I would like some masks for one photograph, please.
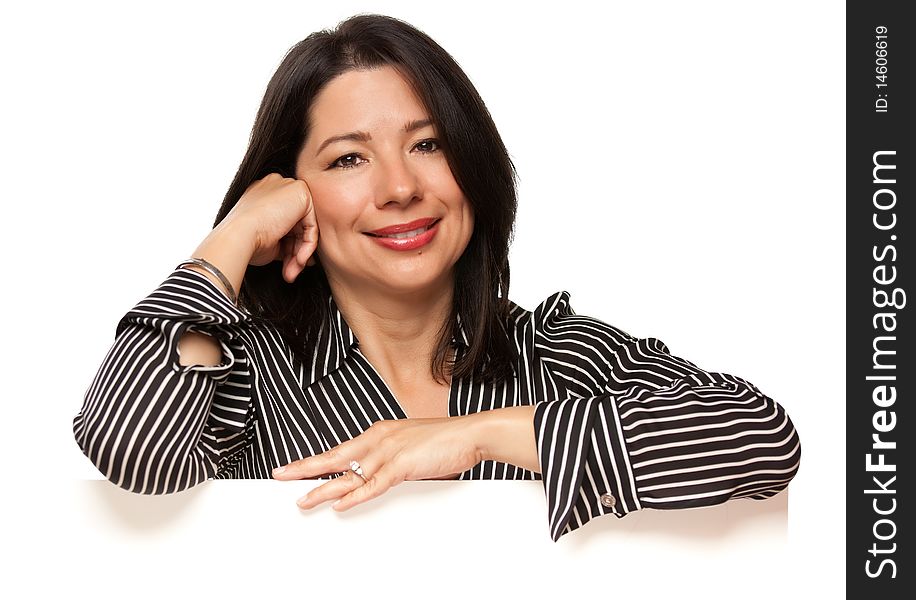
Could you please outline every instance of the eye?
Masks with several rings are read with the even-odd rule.
[[[355,162],[355,159],[360,159],[365,160],[357,153],[349,153],[351,154],[344,155],[338,158],[329,164],[327,168],[340,168],[347,169],[357,167],[359,163]]]
[[[415,148],[419,149],[421,153],[433,153],[441,148],[439,141],[434,139],[428,139],[418,142],[415,146]]]

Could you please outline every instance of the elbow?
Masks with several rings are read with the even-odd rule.
[[[141,481],[130,474],[145,471],[144,465],[133,459],[122,444],[118,442],[118,436],[96,425],[81,412],[74,418],[73,425],[75,439],[80,449],[102,476],[113,484],[129,492],[139,494],[153,494],[156,486],[143,486]]]
[[[755,499],[765,499],[773,496],[786,488],[796,475],[800,467],[801,447],[799,435],[790,417],[782,406],[770,398],[758,392],[758,397],[763,404],[764,412],[769,415],[762,425],[761,433],[765,436],[763,441],[759,446],[759,451],[752,454],[754,460],[749,463],[750,467],[745,484],[739,496]]]
[[[74,418],[73,427],[76,442],[83,453],[106,480],[122,489],[134,494],[147,495],[156,495],[176,493],[187,489],[215,476],[215,468],[208,460],[195,460],[195,451],[185,451],[170,444],[159,444],[153,439],[143,439],[135,435],[121,435],[117,432],[97,426],[86,420],[82,412]]]
[[[73,419],[73,426],[75,441],[82,452],[102,476],[112,483],[129,492],[142,494],[144,490],[138,488],[130,478],[123,476],[125,472],[132,470],[137,465],[125,464],[124,452],[115,446],[103,443],[106,437],[104,432],[92,424],[82,412]]]
[[[84,398],[83,407],[73,420],[73,432],[78,446],[99,472],[110,482],[131,493],[150,495],[179,492],[211,477],[216,471],[207,452],[198,443],[204,413],[213,391],[206,378],[192,379],[184,377],[169,359],[172,345],[153,332],[153,339],[147,343],[131,339],[123,345],[117,344],[99,370]]]

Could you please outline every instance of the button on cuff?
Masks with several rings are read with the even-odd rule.
[[[610,508],[614,508],[616,505],[616,498],[612,494],[606,493],[607,494],[602,494],[600,498],[600,502],[603,507]]]

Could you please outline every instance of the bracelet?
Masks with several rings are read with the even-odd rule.
[[[237,296],[232,285],[223,273],[211,263],[201,258],[192,258],[182,261],[175,269],[191,264],[201,267],[219,280],[226,289],[230,301],[235,305],[237,304]]]

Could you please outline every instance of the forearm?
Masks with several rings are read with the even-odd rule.
[[[234,288],[237,295],[253,252],[251,235],[233,230],[230,226],[222,224],[213,230],[194,252],[191,256],[205,259],[222,271]],[[188,330],[182,337],[179,343],[179,363],[184,366],[194,365],[211,366],[218,366],[222,359],[222,352],[216,338]],[[183,267],[198,272],[209,278],[222,290],[226,287],[219,280],[206,270],[195,265]]]
[[[533,422],[535,406],[518,406],[480,412],[469,416],[475,442],[483,460],[491,460],[511,464],[540,474],[540,471]]]
[[[254,235],[240,224],[223,222],[213,229],[204,241],[195,250],[191,256],[204,259],[214,265],[224,274],[238,294],[248,266],[254,252]],[[226,286],[206,270],[196,266],[188,266],[184,267],[196,270],[209,278],[222,289]]]

